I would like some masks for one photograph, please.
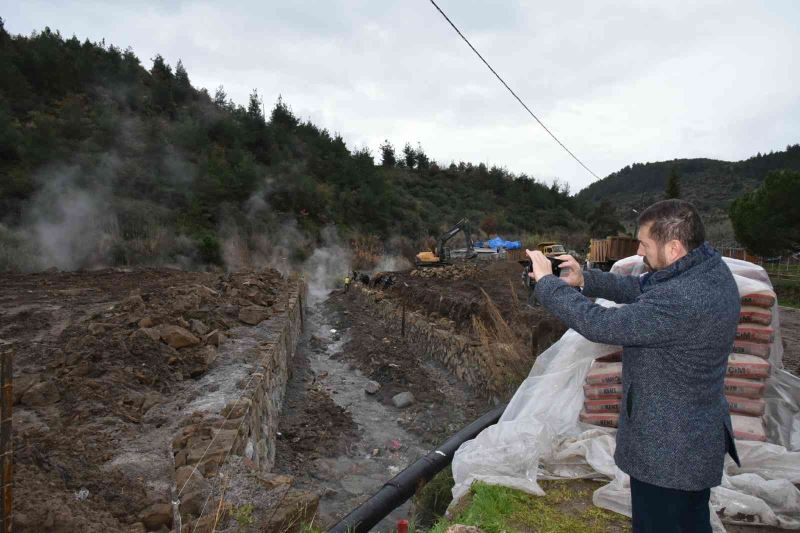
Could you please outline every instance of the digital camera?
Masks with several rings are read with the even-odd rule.
[[[559,277],[561,270],[560,265],[563,261],[557,259],[553,257],[547,257],[551,264],[552,270],[552,274]],[[525,258],[527,259],[517,261],[522,265],[525,271],[524,275],[528,280],[528,274],[533,273],[532,262],[530,258]]]

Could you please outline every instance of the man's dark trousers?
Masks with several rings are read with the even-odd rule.
[[[710,524],[709,503],[710,489],[691,491],[680,490],[661,487],[646,483],[631,477],[632,519],[634,533],[708,533],[712,531]]]

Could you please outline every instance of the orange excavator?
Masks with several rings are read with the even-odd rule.
[[[425,251],[418,253],[415,257],[415,263],[417,267],[425,267],[440,266],[451,264],[453,259],[457,258],[467,260],[476,257],[477,253],[475,252],[468,220],[465,218],[461,220],[449,230],[438,238],[435,252],[429,251]],[[464,232],[466,249],[454,249],[448,248],[444,245],[460,232]]]

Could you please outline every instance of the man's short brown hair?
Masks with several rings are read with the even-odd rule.
[[[705,231],[703,223],[698,211],[690,202],[677,199],[670,199],[655,203],[642,212],[638,219],[639,227],[650,224],[649,231],[650,237],[661,246],[672,240],[679,240],[688,252],[701,245],[705,240]]]

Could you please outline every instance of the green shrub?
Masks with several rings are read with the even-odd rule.
[[[216,235],[207,233],[199,237],[198,246],[199,259],[205,263],[220,265],[222,264],[221,245]]]

